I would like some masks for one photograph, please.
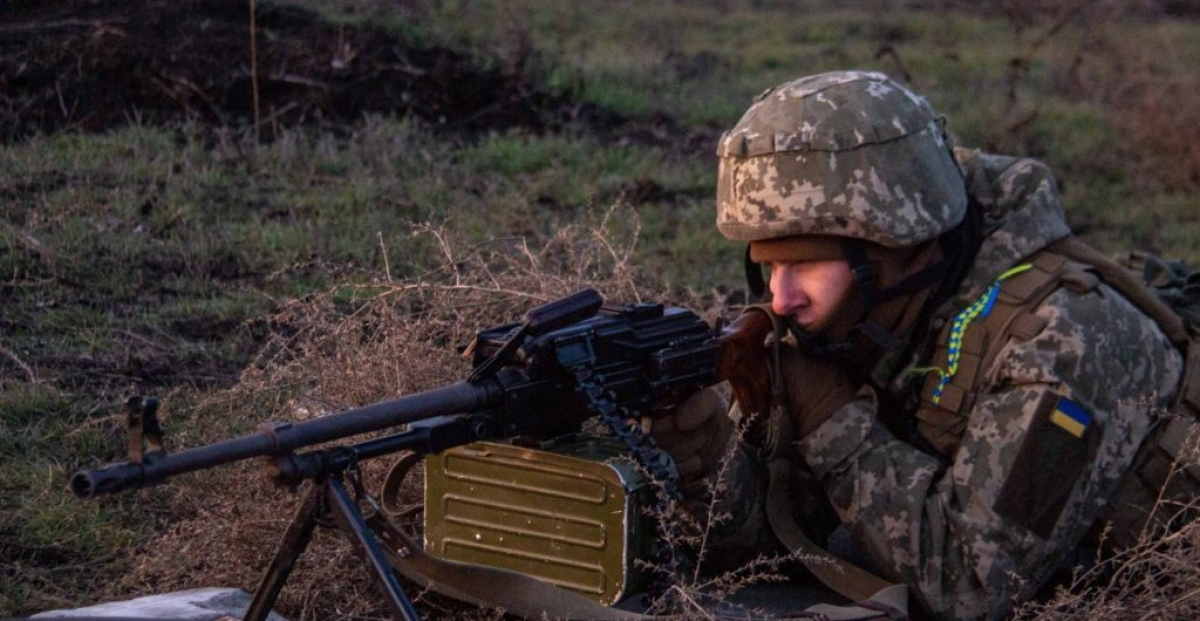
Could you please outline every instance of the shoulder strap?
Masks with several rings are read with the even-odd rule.
[[[1091,290],[1099,283],[1096,277],[1082,270],[1079,265],[1054,252],[1043,251],[1036,254],[1031,261],[1007,272],[977,300],[942,329],[921,395],[921,402],[916,415],[918,434],[943,457],[952,458],[959,445],[986,370],[990,368],[1008,337],[1030,338],[1040,332],[1046,323],[1032,312],[1052,293],[1061,286],[1070,286],[1081,291]]]
[[[1132,273],[1075,237],[1069,236],[1049,245],[1047,249],[1094,268],[1102,280],[1120,293],[1140,310],[1156,322],[1176,347],[1186,350],[1190,340],[1189,335],[1182,318]]]
[[[779,541],[790,551],[796,553],[805,568],[822,582],[828,588],[853,601],[865,600],[884,590],[896,585],[836,556],[813,542],[796,523],[789,492],[790,470],[795,466],[785,457],[776,457],[768,462],[769,480],[766,505],[769,524]]]
[[[769,525],[778,540],[790,551],[796,553],[804,567],[830,589],[853,601],[868,600],[890,588],[898,586],[834,555],[812,541],[796,522],[790,490],[791,471],[794,466],[790,449],[795,439],[795,429],[787,405],[786,384],[781,373],[781,346],[787,329],[782,319],[764,304],[746,308],[746,312],[763,312],[772,320],[774,336],[771,349],[771,401],[767,435],[762,448],[769,474],[766,508]]]
[[[1075,237],[1069,236],[1049,245],[1033,257],[1032,269],[1001,283],[999,296],[991,313],[977,323],[966,328],[955,342],[951,324],[943,330],[932,364],[940,371],[928,378],[922,391],[922,404],[917,415],[919,433],[947,458],[957,449],[966,421],[966,414],[973,405],[982,372],[990,367],[1009,336],[1029,338],[1045,326],[1031,313],[1051,293],[1061,286],[1069,286],[1078,290],[1091,290],[1101,281],[1112,287],[1157,324],[1172,343],[1188,356],[1188,368],[1180,400],[1200,403],[1200,350],[1189,346],[1192,338],[1182,318],[1132,273]],[[953,377],[947,384],[944,379],[951,350],[956,348],[960,359]],[[938,395],[939,383],[946,383]]]

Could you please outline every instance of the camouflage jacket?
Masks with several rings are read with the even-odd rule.
[[[1011,613],[1014,602],[1030,598],[1078,544],[1098,517],[1148,431],[1152,413],[1168,405],[1182,374],[1183,360],[1155,323],[1108,286],[1101,284],[1091,292],[1080,294],[1063,287],[1052,292],[1033,312],[1046,321],[1044,329],[1027,339],[1010,339],[977,381],[977,394],[957,451],[949,458],[917,448],[912,438],[899,438],[881,422],[881,404],[909,404],[901,416],[913,416],[924,377],[913,370],[930,362],[922,359],[941,332],[931,326],[915,335],[917,358],[894,366],[898,371],[878,373],[885,396],[868,387],[798,445],[799,465],[814,474],[851,538],[888,579],[909,585],[924,609],[941,619],[997,619]],[[973,302],[1001,273],[1068,233],[1056,185],[1047,168],[1037,161],[957,151],[973,201],[982,211],[985,238],[971,270],[954,297],[939,313],[944,319]],[[1050,472],[1027,452],[1042,409],[1067,399],[1088,421],[1090,445],[1071,472]],[[1057,518],[1039,534],[999,508],[1008,478],[1031,477],[1036,485],[1066,484],[1065,501]]]

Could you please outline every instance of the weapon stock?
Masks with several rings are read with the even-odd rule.
[[[770,376],[767,357],[763,345],[767,336],[773,330],[772,321],[765,312],[745,312],[736,320],[722,330],[720,339],[721,349],[718,371],[719,378],[729,382],[735,399],[740,405],[744,414],[748,416],[765,416],[770,409]]]

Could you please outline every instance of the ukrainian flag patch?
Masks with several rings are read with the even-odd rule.
[[[1060,397],[1057,402],[1050,416],[1050,422],[1077,438],[1082,438],[1084,434],[1093,421],[1093,416],[1080,405],[1068,399]]]
[[[1007,521],[1027,528],[1036,535],[1045,539],[1052,535],[1076,488],[1094,462],[1103,422],[1078,403],[1053,392],[1047,391],[1041,393],[1032,419],[992,508]]]

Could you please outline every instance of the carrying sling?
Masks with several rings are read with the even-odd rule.
[[[398,573],[422,587],[463,602],[502,610],[509,614],[531,619],[586,621],[683,621],[695,615],[650,615],[602,605],[572,592],[520,573],[507,570],[443,560],[431,555],[388,520],[378,514],[367,520],[383,544],[392,566]],[[821,621],[874,621],[907,619],[907,592],[904,586],[894,585],[850,605],[819,604],[801,610],[758,613],[737,609],[705,611],[706,616],[717,621],[791,619],[809,619]]]
[[[805,568],[825,586],[852,601],[861,601],[883,592],[907,588],[892,583],[834,555],[811,540],[796,521],[790,490],[793,465],[790,453],[796,431],[787,407],[786,384],[782,376],[781,355],[781,342],[787,330],[783,320],[764,305],[748,307],[745,312],[763,312],[772,322],[774,337],[772,348],[771,395],[767,434],[761,450],[769,473],[766,507],[768,522],[777,539],[790,551],[797,554]]]

